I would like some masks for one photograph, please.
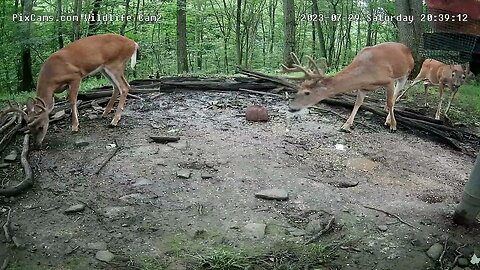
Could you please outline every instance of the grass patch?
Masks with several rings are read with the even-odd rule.
[[[162,270],[167,268],[169,264],[165,261],[159,258],[152,257],[146,256],[141,256],[137,262],[139,268],[143,270]]]
[[[242,252],[235,251],[225,247],[221,247],[215,249],[210,253],[206,255],[196,255],[192,256],[203,269],[219,270],[238,269],[246,269],[249,265],[248,259],[244,253]]]

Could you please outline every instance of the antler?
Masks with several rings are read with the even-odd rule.
[[[288,79],[299,80],[306,80],[316,78],[320,78],[324,76],[323,71],[318,67],[316,63],[312,57],[308,56],[307,57],[309,61],[309,65],[308,68],[303,67],[299,59],[294,52],[291,52],[290,55],[294,63],[292,68],[287,67],[285,64],[281,64],[282,69],[282,73],[300,72],[304,72],[304,76],[300,77],[284,77]]]

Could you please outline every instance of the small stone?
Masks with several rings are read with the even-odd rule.
[[[187,179],[191,177],[191,171],[186,169],[183,169],[176,172],[177,177]]]
[[[272,200],[278,200],[282,201],[284,200],[288,200],[288,193],[286,190],[282,189],[278,189],[274,188],[275,189],[268,189],[260,191],[255,194],[255,197],[263,199]]]
[[[9,162],[13,162],[17,159],[17,155],[18,155],[16,151],[14,150],[12,150],[4,159],[4,161]]]
[[[209,179],[214,177],[210,174],[208,173],[202,173],[201,176],[202,179]]]
[[[438,259],[443,251],[443,245],[439,243],[435,243],[426,251],[427,255],[434,260],[438,260]]]
[[[77,139],[75,142],[75,146],[78,147],[84,147],[89,145],[89,142],[87,140],[83,139]]]
[[[89,118],[87,119],[94,120],[98,118],[98,115],[94,114],[89,114],[87,117]]]
[[[112,261],[115,256],[114,254],[107,250],[101,250],[97,252],[95,256],[97,260],[105,262],[109,262]]]
[[[126,195],[125,195],[119,198],[121,200],[127,201],[134,200],[142,200],[146,198],[146,196],[140,193],[134,193]]]
[[[380,225],[376,228],[379,228],[377,229],[383,232],[387,231],[388,230],[388,226],[384,225]]]
[[[8,167],[11,165],[8,163],[0,163],[0,169],[3,169]]]
[[[104,242],[91,242],[93,243],[88,243],[87,246],[88,249],[97,250],[106,250],[107,248],[107,244]]]
[[[61,110],[57,112],[52,116],[53,121],[54,120],[60,119],[64,117],[66,113],[65,114],[65,110]]]
[[[68,208],[63,212],[67,213],[73,213],[83,211],[85,209],[85,205],[81,203],[79,204],[73,205]]]
[[[259,239],[264,237],[265,233],[266,226],[265,224],[255,223],[248,223],[244,228],[247,233],[252,236]]]
[[[469,263],[468,259],[464,258],[459,258],[458,261],[458,266],[462,267],[466,267],[470,265],[470,261]]]
[[[152,183],[152,181],[148,179],[144,178],[142,178],[140,179],[133,184],[132,186],[136,187],[139,186],[151,185]]]
[[[117,206],[113,207],[108,207],[104,208],[104,215],[108,218],[116,218],[126,214],[132,212],[132,207],[128,206],[118,207],[120,206]]]
[[[289,231],[289,234],[295,237],[302,236],[306,234],[307,233],[303,230],[300,229],[297,229]]]

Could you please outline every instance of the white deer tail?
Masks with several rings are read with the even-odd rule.
[[[137,56],[138,47],[139,47],[137,43],[135,43],[135,50],[131,57],[131,67],[133,70],[136,64]]]

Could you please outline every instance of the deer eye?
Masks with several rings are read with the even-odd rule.
[[[464,78],[466,77],[463,73],[462,78],[462,79],[466,79]]]
[[[456,76],[455,75],[455,73],[452,73],[452,77]]]
[[[304,93],[306,96],[310,95],[310,92],[309,91],[305,91]]]

